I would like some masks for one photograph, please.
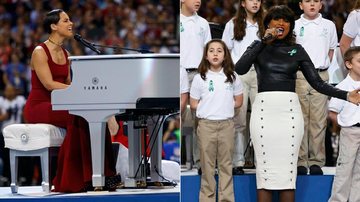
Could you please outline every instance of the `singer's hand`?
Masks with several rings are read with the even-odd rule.
[[[350,91],[349,94],[348,101],[354,104],[359,106],[360,102],[360,93],[359,95],[360,89],[355,89],[357,90]]]
[[[273,42],[277,37],[278,32],[277,32],[276,28],[270,28],[266,29],[265,33],[262,39],[263,42],[267,44],[269,44]]]

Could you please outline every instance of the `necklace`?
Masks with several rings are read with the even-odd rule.
[[[59,44],[53,41],[49,38],[48,37],[48,41],[53,44],[58,46],[62,46],[62,42],[61,44]]]

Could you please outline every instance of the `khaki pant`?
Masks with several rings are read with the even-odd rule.
[[[215,167],[217,162],[219,174],[218,195],[218,202],[233,202],[234,200],[233,178],[232,173],[232,157],[234,145],[234,137],[235,133],[233,120],[214,121],[202,119],[200,119],[198,123],[197,133],[200,152],[200,161],[202,170],[201,183],[199,198],[200,202],[216,202],[216,194]]]
[[[300,104],[301,104],[304,120],[304,134],[302,142],[299,153],[298,166],[303,166],[308,167],[312,165],[317,165],[321,167],[325,164],[325,135],[327,123],[327,105],[328,97],[318,92],[311,87],[304,77],[301,71],[297,71],[296,90],[297,95],[298,93]],[[324,81],[328,81],[329,77],[327,70],[319,73],[320,76]]]
[[[242,82],[243,86],[243,103],[240,109],[238,109],[236,113],[234,118],[235,130],[235,146],[233,156],[233,161],[232,163],[234,167],[244,166],[245,162],[245,152],[247,144],[249,141],[249,126],[247,118],[247,113],[249,105],[248,104],[249,97],[251,104],[253,103],[258,90],[257,87],[257,81],[256,72],[253,66],[245,75],[241,75],[240,78]]]
[[[343,202],[347,201],[352,202],[356,202],[360,201],[360,194],[359,190],[360,184],[360,127],[352,127],[350,128],[342,128],[340,132],[340,138],[339,147],[340,147],[338,159],[337,161],[336,172],[333,183],[331,196],[328,202]]]

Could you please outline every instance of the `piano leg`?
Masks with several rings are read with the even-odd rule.
[[[161,164],[162,156],[162,148],[163,128],[163,124],[156,124],[156,120],[158,119],[158,116],[149,117],[147,121],[148,125],[148,129],[149,133],[154,135],[159,135],[156,137],[151,137],[151,140],[149,144],[149,147],[153,149],[150,155],[151,159],[150,168],[150,173],[151,181],[154,182],[159,182],[163,179],[159,176],[161,175],[162,177],[162,168]],[[163,123],[164,116],[160,116],[159,123]],[[160,133],[156,134],[156,132]]]
[[[109,117],[115,114],[124,112],[124,110],[118,110],[114,109],[106,110],[100,110],[96,109],[92,110],[69,110],[69,113],[80,116],[84,118],[88,121],[89,125],[90,135],[91,148],[92,164],[92,172],[93,170],[92,179],[93,187],[97,190],[102,190],[102,188],[105,184],[104,169],[104,165],[105,159],[104,161],[105,149],[105,137],[106,123]]]
[[[127,179],[125,179],[125,187],[137,187],[137,183],[140,179],[145,181],[145,179],[142,179],[141,171],[140,167],[138,171],[138,168],[141,162],[141,130],[139,129],[134,129],[134,121],[128,121],[128,137],[129,167],[129,174]]]
[[[104,162],[105,140],[105,131],[106,123],[104,122],[89,122],[90,135],[91,143],[92,166],[93,173],[92,178],[93,187],[98,190],[101,190],[101,187],[105,186],[104,168]]]

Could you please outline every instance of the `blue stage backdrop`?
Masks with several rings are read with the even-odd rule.
[[[135,202],[145,202],[143,201],[150,202],[179,202],[179,194],[169,193],[161,194],[144,194],[122,195],[111,195],[105,196],[107,195],[91,196],[74,196],[58,197],[54,196],[50,197],[40,197],[36,198],[32,197],[12,198],[0,198],[0,201],[5,202],[65,202],[63,201],[70,202],[97,202],[112,201]]]
[[[327,202],[330,196],[333,179],[333,175],[312,176],[309,175],[305,176],[298,176],[297,181],[296,198],[295,202]],[[240,176],[234,176],[234,180],[235,202],[257,202],[256,191],[256,183],[255,174],[247,174]],[[200,185],[200,176],[196,175],[192,175],[188,176],[181,176],[181,202],[196,202],[198,201]],[[278,195],[274,193],[274,201],[278,200]]]

